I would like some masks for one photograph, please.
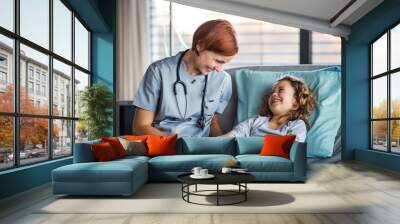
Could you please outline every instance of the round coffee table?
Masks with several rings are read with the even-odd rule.
[[[211,179],[194,179],[190,177],[191,173],[186,174],[178,175],[177,180],[182,183],[182,199],[187,202],[190,203],[202,205],[217,205],[217,206],[238,204],[247,200],[247,193],[249,190],[246,184],[255,180],[255,178],[253,175],[246,173],[231,173],[225,174],[219,173],[213,174],[215,177]],[[216,204],[209,204],[197,203],[190,200],[190,196],[216,197]],[[234,196],[240,196],[239,200],[229,203],[220,203],[221,197],[231,197]],[[215,185],[217,189],[213,190],[198,190],[196,185]],[[228,190],[220,189],[220,185],[234,185],[238,186],[237,190]],[[190,186],[195,185],[195,191],[190,191]],[[214,192],[216,194],[206,194],[204,193]]]

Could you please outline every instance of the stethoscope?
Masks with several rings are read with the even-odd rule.
[[[176,72],[176,80],[173,84],[173,90],[175,97],[176,102],[178,107],[178,111],[182,119],[173,118],[175,120],[191,121],[191,118],[186,118],[187,108],[187,89],[186,85],[180,78],[180,68],[182,61],[183,57],[188,50],[186,50],[179,56]],[[202,93],[201,112],[200,116],[196,122],[196,126],[199,128],[204,128],[205,126],[205,115],[204,117],[205,98],[207,86],[208,75],[205,75],[205,82],[204,87]],[[184,88],[183,89],[185,97],[185,112],[183,116],[182,114],[178,103],[177,96],[177,86],[180,85]]]

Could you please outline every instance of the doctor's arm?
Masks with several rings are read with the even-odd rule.
[[[158,129],[151,126],[155,116],[155,112],[154,112],[139,108],[136,108],[135,115],[133,121],[133,134],[136,135],[151,135],[166,136],[166,134]]]

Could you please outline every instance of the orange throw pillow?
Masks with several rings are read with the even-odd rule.
[[[118,139],[119,138],[113,137],[103,137],[101,140],[101,142],[107,142],[111,145],[114,150],[115,154],[117,157],[118,158],[124,157],[126,156],[126,152],[122,145]]]
[[[113,148],[111,144],[107,142],[103,142],[98,144],[93,144],[91,145],[91,149],[96,159],[96,160],[101,162],[103,161],[107,161],[112,160],[117,158],[117,157]]]
[[[145,142],[148,136],[149,135],[142,135],[138,136],[134,135],[124,135],[126,136],[121,136],[125,139],[131,141],[141,140],[141,141]]]
[[[260,155],[265,156],[278,156],[283,157],[287,159],[290,159],[290,149],[296,137],[295,135],[278,136],[276,135],[266,135],[265,134],[263,147],[260,153]]]
[[[176,153],[176,147],[177,135],[167,136],[161,136],[149,135],[146,140],[147,145],[148,149],[148,156],[152,157],[156,156],[167,155],[175,155]]]

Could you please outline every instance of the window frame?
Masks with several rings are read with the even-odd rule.
[[[54,19],[53,16],[53,0],[48,0],[49,8],[49,45],[48,49],[27,39],[20,35],[20,0],[13,0],[14,19],[14,30],[12,31],[0,26],[0,35],[12,39],[13,43],[13,62],[11,71],[14,81],[14,107],[13,112],[4,112],[0,111],[0,116],[8,117],[12,117],[13,121],[13,158],[14,156],[13,166],[0,168],[0,172],[17,168],[73,156],[75,139],[75,130],[76,122],[80,118],[75,116],[75,109],[71,107],[71,112],[70,116],[59,116],[53,115],[53,58],[71,67],[71,81],[72,87],[71,91],[72,95],[71,104],[74,106],[76,94],[73,83],[75,82],[75,69],[76,69],[88,75],[89,79],[88,86],[92,85],[92,66],[91,56],[92,42],[91,44],[92,31],[76,11],[72,9],[68,2],[64,0],[59,0],[67,9],[71,11],[71,17],[70,22],[72,27],[71,34],[71,59],[67,59],[53,51],[53,31],[54,33],[53,24]],[[22,44],[48,56],[49,60],[45,88],[45,95],[48,96],[48,106],[49,110],[46,115],[21,113],[20,110],[20,68],[20,45]],[[47,145],[48,155],[38,162],[31,162],[22,164],[20,160],[20,118],[42,118],[47,119],[48,127]],[[57,156],[53,155],[54,148],[52,143],[53,141],[53,123],[58,120],[62,120],[71,121],[71,153],[67,155]],[[79,21],[88,32],[88,70],[75,63],[75,27],[74,23],[75,18]],[[31,80],[30,72],[31,65],[27,64],[26,82],[33,81],[34,89],[36,93],[35,85],[42,82],[42,69],[38,70],[33,67],[33,76]],[[42,86],[40,84],[40,94],[33,94],[39,97],[44,97],[41,90]],[[39,79],[35,76],[39,71]]]
[[[380,34],[370,42],[368,43],[369,61],[369,72],[368,70],[369,78],[369,150],[389,153],[398,155],[400,152],[392,152],[392,128],[391,121],[400,121],[400,117],[392,117],[391,104],[391,83],[392,75],[394,75],[400,71],[400,67],[391,69],[391,30],[396,27],[400,25],[400,21],[397,21],[388,28],[382,33]],[[386,77],[387,93],[387,109],[387,114],[386,118],[373,118],[373,81],[377,79],[382,77]],[[376,74],[374,77],[373,70],[373,44],[386,34],[387,36],[387,64],[386,71],[382,73]],[[387,147],[386,151],[375,149],[373,142],[374,138],[373,133],[373,126],[372,124],[376,121],[386,121],[387,131],[387,136],[386,143]]]

